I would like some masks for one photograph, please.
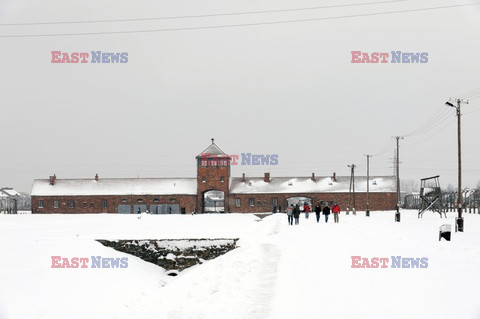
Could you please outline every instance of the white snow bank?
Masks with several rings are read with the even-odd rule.
[[[276,214],[260,221],[256,216],[235,214],[147,216],[141,219],[126,215],[0,215],[0,318],[167,318],[171,319],[212,318],[273,318],[411,318],[434,319],[443,318],[479,319],[480,313],[480,215],[465,214],[465,233],[452,233],[452,242],[438,241],[439,227],[443,224],[454,224],[454,214],[449,214],[447,219],[440,219],[438,214],[425,213],[423,219],[417,219],[417,211],[404,211],[401,223],[394,223],[394,212],[372,212],[369,218],[359,211],[356,216],[341,214],[339,224],[321,222],[317,224],[313,215],[306,221],[302,215],[299,226],[288,226],[285,214]],[[183,271],[176,277],[169,277],[161,268],[104,246],[92,239],[210,238],[239,238],[238,248],[219,257]],[[128,257],[128,269],[51,269],[51,255],[78,256]],[[351,256],[428,258],[428,268],[401,269],[383,268],[357,269],[351,267]]]

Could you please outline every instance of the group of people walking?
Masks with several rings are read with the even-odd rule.
[[[288,219],[288,223],[289,225],[293,225],[294,219],[296,225],[300,223],[299,222],[300,212],[301,212],[299,204],[298,203],[294,205],[292,203],[291,206],[287,207],[286,211]],[[304,206],[304,211],[306,206],[308,207],[308,204],[306,204]],[[308,213],[306,213],[306,218],[308,218]],[[308,208],[308,212],[310,211],[309,208]]]
[[[327,203],[322,209],[320,205],[321,204],[317,204],[314,210],[316,216],[317,224],[320,220],[321,213],[325,216],[325,222],[328,223],[328,218],[331,212],[334,216],[334,222],[337,223],[339,222],[340,207],[336,203],[330,208]],[[288,218],[288,224],[293,226],[293,221],[297,226],[299,223],[299,219],[301,211],[298,202],[296,205],[292,204],[286,209],[286,213]],[[305,202],[303,209],[305,213],[305,218],[308,219],[311,208],[309,204]]]

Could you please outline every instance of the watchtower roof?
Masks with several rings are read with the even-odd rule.
[[[208,156],[212,156],[217,157],[222,156],[222,155],[229,158],[229,156],[225,153],[214,143],[214,139],[212,137],[212,144],[206,148],[203,152],[199,154],[196,158],[202,158],[208,155]]]

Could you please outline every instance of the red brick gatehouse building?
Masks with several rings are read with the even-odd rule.
[[[350,192],[350,176],[343,177],[339,176],[317,177],[313,174],[307,177],[275,177],[266,172],[263,177],[231,177],[230,170],[231,159],[212,140],[212,144],[196,157],[197,171],[197,178],[101,178],[97,175],[90,179],[58,179],[55,175],[47,179],[34,179],[32,191],[32,213],[134,213],[149,212],[154,214],[219,212],[246,213],[271,212],[275,206],[283,210],[287,204],[298,202],[323,205],[337,202],[343,211],[353,201]],[[391,210],[396,208],[396,181],[394,176],[372,176],[370,180],[370,210]],[[356,210],[366,210],[366,201],[367,177],[355,176],[355,194]]]

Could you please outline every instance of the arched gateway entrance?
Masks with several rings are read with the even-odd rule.
[[[225,206],[224,204],[225,194],[223,191],[217,190],[211,190],[203,193],[203,212],[206,213],[225,213]]]
[[[312,198],[308,197],[296,196],[298,197],[291,197],[286,199],[286,207],[288,207],[293,204],[294,205],[298,204],[300,206],[300,210],[302,211],[304,210],[304,206],[307,202],[311,208],[312,206]]]

